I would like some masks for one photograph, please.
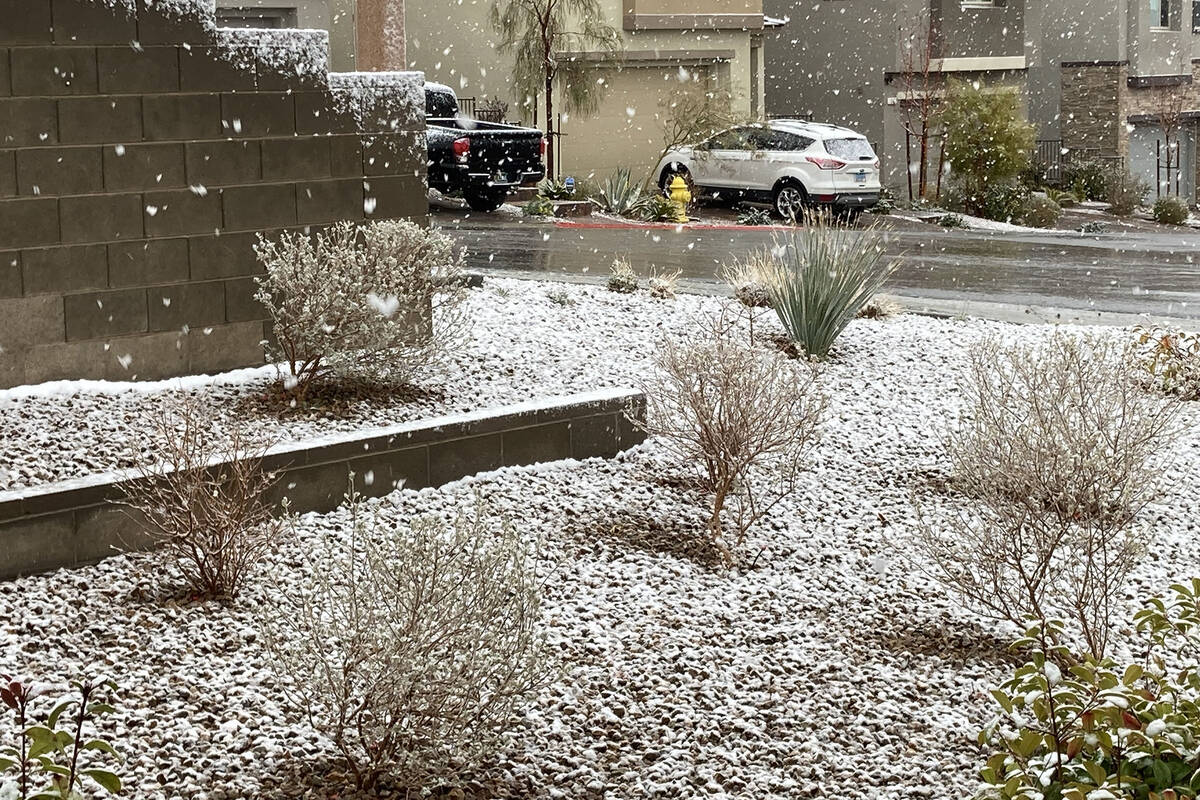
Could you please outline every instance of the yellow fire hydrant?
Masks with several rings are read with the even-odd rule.
[[[686,180],[682,176],[678,175],[673,180],[669,189],[669,197],[677,206],[677,214],[676,221],[680,224],[690,222],[687,213],[687,207],[693,199]]]

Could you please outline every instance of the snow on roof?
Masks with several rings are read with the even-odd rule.
[[[772,17],[768,15],[764,15],[764,28],[777,28],[785,26],[791,21],[789,17],[785,16],[781,18]]]
[[[832,134],[840,134],[864,139],[860,133],[849,128],[825,123],[811,122],[806,120],[792,119],[775,119],[768,122],[769,127],[784,129],[791,132],[800,132],[822,136]]]

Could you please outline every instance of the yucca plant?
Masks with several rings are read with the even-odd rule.
[[[599,189],[597,196],[592,198],[605,212],[625,216],[631,215],[642,197],[642,187],[633,181],[630,170],[622,167],[606,179]]]
[[[761,275],[773,307],[792,340],[811,358],[825,359],[835,341],[858,312],[882,287],[899,262],[885,258],[883,236],[875,225],[859,231],[823,212],[807,212],[805,216],[805,229],[802,234],[790,232],[778,239],[775,248],[761,263]]]

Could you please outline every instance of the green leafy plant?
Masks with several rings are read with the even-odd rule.
[[[1063,169],[1063,183],[1082,201],[1102,201],[1106,198],[1108,184],[1113,168],[1112,164],[1099,160],[1084,160],[1067,165]]]
[[[770,212],[766,209],[753,206],[743,206],[738,209],[737,224],[748,226],[768,226],[772,224],[772,218]]]
[[[538,194],[539,197],[553,200],[569,200],[575,198],[575,191],[563,181],[547,179],[542,180],[537,184]]]
[[[46,711],[42,699],[49,701],[55,689],[49,685],[20,680],[9,675],[0,675],[0,702],[13,713],[15,743],[0,747],[0,776],[14,776],[15,792],[6,796],[21,800],[81,800],[85,787],[95,787],[111,795],[121,791],[122,783],[117,774],[104,767],[108,761],[121,759],[109,742],[94,733],[99,720],[115,711],[110,701],[117,685],[108,679],[83,680],[72,684],[72,694],[56,702]]]
[[[1154,204],[1152,214],[1155,221],[1161,224],[1181,225],[1189,218],[1190,210],[1186,202],[1179,197],[1169,195],[1158,198]]]
[[[1028,226],[1040,228],[1051,228],[1057,225],[1062,215],[1062,209],[1054,200],[1037,195],[1032,195],[1026,201],[1020,215],[1021,222]]]
[[[945,107],[940,117],[945,134],[944,155],[951,168],[953,177],[962,187],[967,210],[972,213],[979,213],[989,188],[997,184],[1016,183],[1015,178],[1028,166],[1034,143],[1034,129],[1024,117],[1019,96],[1014,89],[983,87],[979,82],[950,81]]]
[[[869,213],[879,215],[890,215],[897,207],[897,201],[894,192],[886,186],[881,188],[880,195],[878,203],[869,209]]]
[[[1021,219],[1028,207],[1032,195],[1026,187],[1018,183],[1002,181],[989,184],[983,190],[982,197],[974,198],[973,205],[974,212],[985,218],[1002,222],[1010,223]],[[971,201],[967,203],[968,207],[972,205]]]
[[[1172,585],[1170,596],[1151,598],[1134,616],[1141,659],[1121,662],[1091,655],[1078,656],[1062,643],[1066,635],[1064,624],[1055,620],[1032,623],[1014,647],[1027,657],[1011,679],[991,693],[1001,712],[981,733],[978,740],[992,751],[980,775],[988,788],[979,796],[991,800],[1191,800],[1200,794],[1200,673],[1195,660],[1200,651],[1200,578]]]
[[[599,188],[597,195],[592,197],[593,201],[597,203],[603,211],[617,215],[626,216],[633,214],[642,196],[642,187],[634,182],[629,169],[621,167],[613,175],[609,176]]]
[[[550,217],[555,216],[555,206],[553,201],[544,197],[537,197],[523,204],[521,209],[524,216]]]
[[[884,235],[874,226],[859,230],[822,212],[808,212],[805,216],[805,230],[802,236],[792,232],[785,234],[773,251],[761,260],[761,277],[777,315],[793,342],[811,358],[826,359],[833,344],[862,307],[879,292],[898,264],[896,260],[886,258]]]
[[[1117,216],[1129,216],[1140,206],[1149,190],[1149,184],[1145,181],[1124,170],[1111,170],[1108,175],[1105,192],[1105,199],[1109,204],[1111,213]]]
[[[1200,400],[1200,335],[1170,331],[1160,328],[1137,328],[1137,342],[1141,363],[1152,383],[1158,390],[1185,400]]]
[[[1097,234],[1106,232],[1108,229],[1108,224],[1098,221],[1088,221],[1079,226],[1076,230],[1081,233],[1088,234]]]
[[[1078,196],[1070,191],[1059,190],[1052,188],[1046,188],[1045,193],[1047,198],[1056,203],[1062,208],[1069,208],[1078,205],[1080,201]]]
[[[939,226],[950,229],[966,228],[967,225],[962,215],[954,213],[945,214],[938,218],[937,223]]]
[[[678,220],[679,206],[668,197],[657,193],[652,193],[643,197],[637,204],[634,212],[636,217],[646,222],[674,222]]]
[[[609,291],[625,294],[632,294],[640,288],[640,280],[628,261],[624,259],[616,259],[611,268],[611,272],[607,280],[606,287]]]

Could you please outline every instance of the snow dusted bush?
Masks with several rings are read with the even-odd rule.
[[[346,221],[312,237],[300,232],[283,234],[277,242],[260,237],[255,251],[266,272],[256,279],[259,287],[256,298],[266,306],[273,321],[275,341],[270,354],[288,366],[287,384],[297,402],[302,401],[313,384],[329,379],[360,380],[398,384],[412,382],[438,369],[446,355],[461,343],[467,325],[462,302],[466,294],[460,280],[463,254],[445,234],[405,221],[384,221],[358,225]]]
[[[748,308],[766,308],[771,306],[771,299],[765,282],[763,265],[771,258],[770,253],[765,251],[758,251],[750,254],[745,260],[738,260],[721,268],[720,276],[731,288],[736,299]]]
[[[885,259],[883,235],[873,226],[858,230],[826,213],[806,212],[804,235],[789,232],[782,237],[775,249],[761,259],[759,272],[773,307],[792,340],[811,358],[825,358],[837,338],[864,305],[882,289],[884,283],[897,266],[897,261]]]
[[[1189,401],[1200,400],[1200,336],[1181,332],[1173,332],[1158,328],[1141,328],[1137,339],[1139,362],[1148,375],[1153,386],[1164,393]]]
[[[0,704],[12,712],[11,743],[0,746],[0,798],[7,800],[81,800],[84,786],[93,786],[113,795],[122,791],[122,781],[115,773],[105,768],[107,760],[120,758],[111,744],[96,734],[98,720],[116,710],[111,705],[116,684],[105,678],[73,682],[68,697],[55,697],[60,687],[0,674]]]
[[[1026,200],[1020,216],[1021,222],[1028,226],[1040,228],[1052,228],[1059,223],[1062,213],[1062,207],[1055,201],[1039,195],[1032,195]]]
[[[248,573],[277,545],[286,525],[274,516],[267,494],[275,483],[275,474],[263,469],[262,460],[270,442],[255,438],[245,425],[235,425],[225,436],[213,436],[214,414],[200,399],[188,399],[158,412],[150,421],[151,454],[136,461],[140,479],[125,484],[126,503],[143,514],[151,537],[176,563],[193,590],[206,597],[236,597]]]
[[[1176,196],[1164,196],[1157,199],[1153,206],[1152,213],[1154,220],[1160,224],[1181,225],[1188,219],[1190,212],[1186,201]]]
[[[648,286],[650,297],[657,299],[673,299],[675,296],[678,280],[682,273],[679,269],[667,272],[656,272],[648,279]]]
[[[532,547],[506,522],[496,531],[482,502],[450,523],[432,516],[397,525],[350,496],[351,520],[348,547],[331,542],[310,556],[304,570],[312,582],[281,584],[263,623],[268,643],[289,697],[339,749],[360,789],[371,790],[387,775],[409,791],[469,773],[495,746],[513,724],[527,696],[545,681],[544,644],[538,625],[542,589],[534,573]]]
[[[1128,345],[1110,337],[1087,337],[1058,332],[1038,346],[1008,346],[995,336],[974,347],[971,353],[962,420],[948,442],[953,484],[971,499],[970,509],[922,521],[916,541],[926,569],[952,592],[985,613],[1021,624],[1030,617],[1045,620],[1058,615],[1071,617],[1091,654],[1103,655],[1127,577],[1149,541],[1149,532],[1134,522],[1150,499],[1165,466],[1163,454],[1173,433],[1175,407],[1140,390]]]
[[[725,315],[704,322],[704,327],[684,343],[664,338],[656,362],[661,378],[643,386],[648,402],[646,432],[659,438],[684,466],[701,466],[703,487],[713,499],[706,538],[729,561],[732,555],[726,541],[740,545],[751,527],[792,491],[825,410],[826,400],[815,387],[815,371],[804,362],[795,362],[736,341],[735,324]]]
[[[640,280],[630,264],[627,260],[618,258],[613,262],[610,274],[607,280],[606,287],[609,291],[625,294],[635,293],[640,288]]]
[[[863,319],[883,320],[892,318],[903,312],[903,308],[895,301],[887,297],[875,296],[860,308],[857,317]]]
[[[1104,199],[1110,204],[1110,212],[1117,216],[1129,216],[1141,205],[1150,188],[1147,182],[1123,169],[1115,168],[1109,170]]]
[[[1061,621],[1032,624],[1017,645],[1029,658],[1006,683],[992,693],[1001,711],[978,738],[992,752],[981,774],[986,788],[979,796],[988,800],[1180,800],[1198,797],[1200,785],[1200,670],[1194,661],[1200,650],[1200,579],[1174,585],[1168,598],[1153,598],[1133,617],[1141,639],[1136,650],[1139,660],[1119,663],[1112,658],[1080,657],[1060,643],[1068,635]]]

